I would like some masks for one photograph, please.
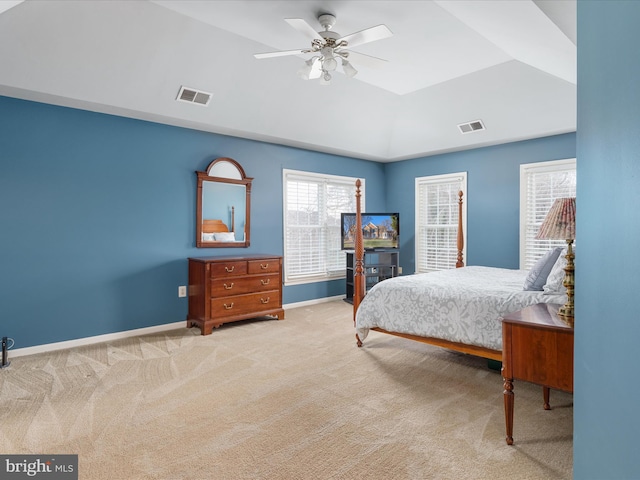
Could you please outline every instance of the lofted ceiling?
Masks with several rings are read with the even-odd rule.
[[[576,0],[364,0],[318,1],[224,0],[205,1],[33,0],[19,1],[1,0],[0,9],[0,95],[21,98],[376,161],[387,162],[576,131]],[[283,19],[302,18],[316,30],[322,30],[316,16],[329,12],[338,18],[333,30],[344,36],[383,23],[394,33],[392,37],[354,47],[353,51],[388,60],[380,69],[352,62],[358,73],[353,79],[336,72],[330,85],[321,85],[318,80],[301,80],[296,73],[311,55],[296,55],[257,60],[253,53],[309,48],[311,42]],[[176,101],[181,85],[213,94],[207,106]],[[481,119],[487,129],[463,135],[456,125]]]

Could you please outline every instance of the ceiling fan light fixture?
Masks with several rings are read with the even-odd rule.
[[[320,79],[319,83],[322,85],[330,85],[332,77],[328,71],[324,70],[323,69],[323,73]]]
[[[329,56],[331,57],[325,57],[323,60],[323,65],[324,69],[328,71],[332,71],[336,70],[337,66],[337,62],[333,56]]]
[[[346,59],[342,59],[342,64],[343,70],[346,76],[350,78],[354,77],[358,72]]]
[[[301,78],[305,80],[309,80],[313,65],[314,60],[315,61],[316,57],[310,59],[304,63],[303,67],[299,70],[298,69],[297,75]]]
[[[322,61],[323,69],[329,71],[334,71],[337,67],[337,62],[334,56],[333,48],[329,47],[324,47],[321,51],[322,57]]]

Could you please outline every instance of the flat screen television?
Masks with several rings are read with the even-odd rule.
[[[400,232],[399,223],[399,213],[362,213],[363,244],[365,251],[399,249],[399,236]],[[341,234],[341,246],[342,250],[354,250],[356,215],[355,213],[341,213],[341,220],[342,229]]]

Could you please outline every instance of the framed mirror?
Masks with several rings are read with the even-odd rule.
[[[252,178],[248,178],[240,164],[231,158],[221,157],[212,161],[207,168],[206,172],[197,171],[196,246],[202,248],[213,248],[248,247],[250,243],[250,198]]]

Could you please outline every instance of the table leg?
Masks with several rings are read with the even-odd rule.
[[[545,410],[549,410],[551,409],[550,404],[550,388],[545,386],[543,386],[543,390],[544,408]]]
[[[509,446],[513,444],[513,423],[514,403],[513,382],[513,378],[504,378],[504,407],[505,413],[506,435],[506,442]]]

